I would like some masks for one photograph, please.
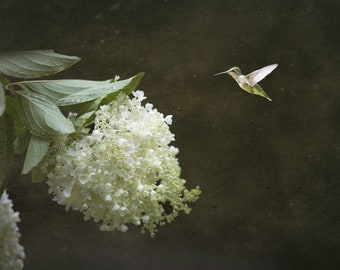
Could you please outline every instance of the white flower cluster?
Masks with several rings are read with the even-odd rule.
[[[23,269],[23,259],[25,258],[24,249],[19,243],[20,234],[16,223],[20,221],[18,213],[13,211],[12,206],[12,202],[5,191],[2,195],[0,199],[0,269],[5,270],[12,270]]]
[[[48,173],[49,192],[54,194],[54,198],[59,204],[82,212],[86,221],[91,218],[96,222],[101,222],[100,230],[110,231],[119,230],[126,233],[129,223],[142,227],[142,232],[149,231],[152,237],[157,231],[156,227],[172,221],[181,210],[188,214],[191,210],[187,204],[197,200],[201,190],[197,187],[189,192],[184,186],[186,180],[180,179],[180,168],[176,156],[178,149],[169,145],[174,139],[174,135],[169,131],[169,126],[172,122],[172,116],[165,116],[160,113],[149,102],[144,106],[140,103],[145,99],[143,91],[134,91],[132,100],[123,92],[109,105],[101,106],[96,113],[93,130],[86,135],[79,136],[75,138],[64,138],[59,141],[51,148],[47,157],[41,164],[42,171],[46,173],[49,166],[55,165],[54,169]]]

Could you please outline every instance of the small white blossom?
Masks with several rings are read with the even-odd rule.
[[[94,130],[92,133],[92,135],[93,139],[97,141],[101,141],[103,137],[104,134],[99,131],[100,130]]]
[[[133,95],[140,101],[144,100],[145,99],[147,98],[145,97],[144,96],[144,92],[139,90],[138,90],[134,92],[133,91]]]
[[[16,223],[20,221],[18,213],[13,211],[12,206],[12,202],[5,191],[2,195],[0,199],[0,269],[5,270],[16,270],[23,269],[23,260],[25,256],[23,247],[19,243],[20,234]]]
[[[48,174],[49,192],[54,195],[54,200],[68,209],[71,208],[83,212],[85,220],[92,219],[101,223],[100,229],[104,231],[118,230],[124,232],[128,230],[127,224],[131,223],[137,226],[142,226],[142,231],[149,231],[154,236],[158,226],[170,222],[177,216],[179,211],[190,212],[190,208],[186,203],[196,201],[200,192],[199,188],[188,191],[184,185],[186,181],[180,178],[180,168],[176,155],[179,149],[168,145],[174,141],[174,135],[169,131],[169,126],[172,122],[172,116],[165,116],[154,109],[152,104],[148,103],[144,107],[141,103],[145,98],[143,91],[134,91],[132,100],[123,93],[118,95],[112,103],[100,107],[95,116],[93,131],[86,135],[80,135],[76,138],[65,138],[58,141],[50,148],[49,152],[40,165],[42,171],[46,171],[49,166],[54,165],[54,169]]]
[[[147,103],[145,104],[145,108],[149,113],[152,109],[153,107],[153,104]]]
[[[125,232],[128,230],[128,227],[124,224],[120,226],[120,231]]]
[[[168,125],[171,125],[172,123],[172,115],[169,115],[165,117],[164,120]]]
[[[72,120],[73,121],[76,119],[77,115],[77,113],[70,112],[68,115],[68,119]]]
[[[146,215],[142,217],[142,221],[145,223],[148,223],[150,219],[150,217]]]

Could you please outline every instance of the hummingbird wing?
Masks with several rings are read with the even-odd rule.
[[[261,81],[263,79],[275,69],[278,65],[279,64],[271,64],[273,65],[269,65],[262,68],[254,71],[247,75],[246,74],[246,78],[249,82],[251,86],[253,86],[257,83]]]

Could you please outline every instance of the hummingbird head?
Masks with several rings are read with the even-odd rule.
[[[240,75],[242,74],[240,68],[238,67],[233,67],[226,71],[215,74],[214,75],[228,74],[234,78],[236,78]]]
[[[238,67],[234,67],[230,69],[225,72],[234,78],[237,77],[242,74],[241,71],[242,70]]]

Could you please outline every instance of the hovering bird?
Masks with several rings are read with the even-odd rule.
[[[273,101],[270,98],[264,91],[258,83],[274,70],[278,65],[279,64],[273,64],[264,67],[260,69],[254,71],[247,75],[243,75],[239,67],[234,67],[226,71],[215,74],[214,75],[214,76],[224,74],[229,74],[239,85],[242,89],[252,94],[258,95],[263,97],[269,100],[269,101]]]

